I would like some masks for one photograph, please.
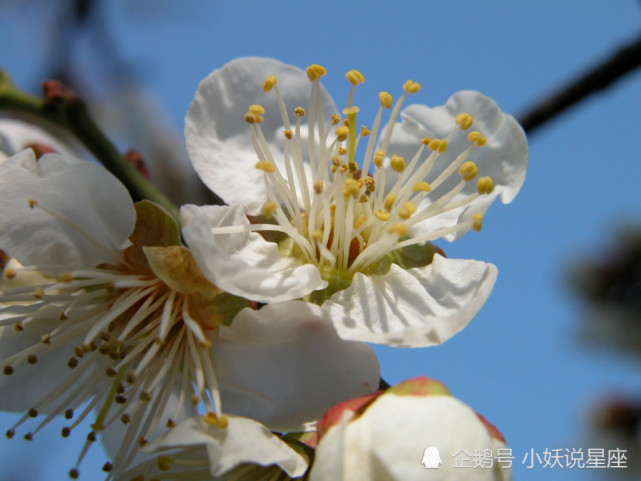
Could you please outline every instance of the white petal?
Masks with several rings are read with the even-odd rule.
[[[216,370],[222,388],[223,410],[251,417],[278,431],[302,430],[303,424],[317,419],[334,404],[355,397],[373,392],[378,388],[380,376],[379,364],[373,351],[367,344],[340,340],[331,323],[323,319],[322,310],[317,306],[300,301],[291,301],[266,306],[257,311],[245,308],[234,320],[230,327],[221,327],[220,340],[216,342],[212,350]]]
[[[193,417],[183,421],[173,428],[166,434],[145,446],[144,451],[155,451],[199,445],[204,445],[207,450],[211,466],[211,474],[215,476],[223,474],[238,465],[244,463],[258,464],[263,466],[278,465],[290,476],[301,476],[307,468],[307,463],[304,458],[262,425],[250,419],[228,415],[228,426],[224,429],[205,423],[201,417]]]
[[[420,347],[441,344],[465,327],[485,303],[494,285],[497,275],[497,268],[491,264],[473,260],[448,259],[436,254],[432,263],[425,267],[405,270],[393,263],[388,273],[381,276],[356,274],[350,287],[333,295],[322,307],[334,324],[341,338],[404,347]]]
[[[0,247],[24,265],[40,265],[63,264],[72,268],[76,266],[94,266],[103,262],[112,262],[119,257],[119,249],[124,245],[133,229],[135,218],[135,210],[126,188],[101,166],[54,154],[43,155],[37,162],[32,150],[26,150],[5,161],[0,167]],[[67,219],[63,222],[44,209],[56,211]],[[35,199],[40,207],[30,208],[29,201]]]
[[[4,375],[0,377],[0,409],[10,411],[23,412],[35,406],[52,390],[63,382],[67,376],[74,373],[67,364],[73,353],[73,346],[67,344],[55,345],[45,353],[39,353],[39,361],[33,365],[23,362],[15,368],[14,372],[9,376]],[[5,359],[32,346],[41,345],[41,339],[43,335],[51,332],[54,328],[58,318],[59,312],[52,308],[51,318],[28,323],[25,327],[23,332],[16,332],[13,326],[0,327],[0,359]],[[49,412],[53,406],[44,409],[40,408],[40,412]],[[77,382],[81,384],[86,381],[81,376]],[[54,400],[53,407],[58,404]]]
[[[184,237],[200,269],[207,279],[222,289],[230,293],[260,302],[276,302],[299,298],[315,290],[325,288],[328,284],[321,279],[318,269],[310,264],[302,265],[294,258],[285,258],[279,253],[277,244],[265,241],[260,235],[254,232],[243,232],[235,234],[211,234],[212,228],[223,226],[245,226],[249,224],[241,206],[226,207],[214,206],[199,207],[188,205],[181,208],[181,213]]]
[[[67,155],[71,155],[70,149],[61,142],[46,131],[38,126],[15,119],[4,118],[0,120],[0,161],[25,149],[30,145],[39,143],[51,148],[60,154]]]
[[[267,58],[241,58],[228,63],[222,68],[213,72],[202,81],[186,117],[185,126],[186,145],[191,161],[204,183],[228,203],[242,204],[250,215],[258,214],[267,198],[264,190],[263,173],[254,168],[257,157],[251,141],[250,131],[244,117],[249,105],[258,104],[265,108],[264,122],[260,124],[274,157],[281,162],[283,158],[283,126],[275,92],[263,93],[263,82],[270,73],[278,77],[278,87],[293,119],[293,109],[300,106],[307,108],[310,98],[311,84],[304,70]],[[338,111],[329,95],[322,87],[321,97],[324,114],[327,117]]]
[[[401,396],[386,394],[377,399],[360,417],[343,426],[342,422],[328,432],[320,441],[310,481],[414,481],[454,479],[458,480],[491,481],[495,479],[494,469],[486,468],[453,468],[457,460],[456,454],[462,449],[471,455],[474,451],[492,449],[493,445],[489,434],[472,409],[451,396]],[[433,452],[437,458],[427,460],[435,469],[425,469],[422,463],[426,448],[437,448]],[[341,452],[329,444],[343,444]],[[336,429],[338,436],[330,434]]]
[[[525,134],[520,126],[512,116],[503,113],[493,100],[477,92],[469,91],[462,91],[453,95],[444,106],[432,108],[422,105],[410,105],[401,112],[401,122],[397,123],[387,153],[412,158],[418,148],[421,137],[444,138],[457,127],[455,120],[458,113],[468,113],[474,116],[474,124],[469,131],[459,131],[455,140],[457,144],[469,145],[466,137],[468,132],[478,130],[487,138],[487,144],[480,148],[475,148],[468,160],[475,162],[479,169],[479,176],[491,176],[496,187],[492,194],[479,197],[469,207],[462,207],[415,226],[415,232],[428,232],[458,223],[478,212],[485,212],[493,200],[500,195],[503,204],[511,202],[519,191],[524,181],[528,163],[528,149]],[[439,157],[428,182],[437,176],[464,148],[453,149],[451,141],[449,151]],[[460,177],[455,174],[426,199],[435,198],[438,192],[447,192],[459,182]],[[476,181],[467,183],[464,189],[455,199],[460,198],[476,191]],[[465,231],[461,231],[454,235],[447,236],[448,241],[463,236]],[[430,200],[425,200],[423,205],[429,205]]]

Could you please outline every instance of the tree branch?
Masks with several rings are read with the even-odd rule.
[[[641,36],[621,48],[610,58],[581,75],[569,84],[541,101],[536,102],[534,106],[516,117],[524,129],[530,134],[540,126],[550,120],[593,93],[606,88],[616,81],[641,65]]]

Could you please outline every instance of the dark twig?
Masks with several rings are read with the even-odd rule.
[[[537,102],[531,109],[527,109],[517,117],[524,130],[531,134],[535,129],[593,93],[605,88],[641,65],[641,36],[630,43],[625,45],[611,57],[604,62],[596,66],[569,84],[542,101]]]

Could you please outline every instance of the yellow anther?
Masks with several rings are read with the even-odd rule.
[[[411,94],[417,93],[421,88],[420,84],[411,80],[407,80],[403,85],[403,88],[404,92]]]
[[[332,163],[334,167],[340,167],[342,164],[342,157],[339,155],[337,155],[332,158]]]
[[[227,427],[228,423],[228,420],[227,416],[223,414],[219,416],[212,412],[208,412],[208,413],[202,416],[203,421],[207,424],[218,427],[223,429]]]
[[[333,125],[337,125],[341,121],[341,117],[340,116],[336,114],[332,114],[331,120],[331,124]]]
[[[246,122],[249,124],[259,123],[259,116],[250,112],[247,112],[244,117]]]
[[[473,230],[477,232],[481,231],[484,214],[482,213],[476,213],[472,215],[472,226]]]
[[[376,188],[375,187],[375,183],[374,179],[370,176],[366,176],[363,180],[363,184],[366,190],[366,191],[370,193],[375,192]]]
[[[459,169],[459,173],[465,181],[469,181],[474,179],[478,173],[478,168],[475,163],[471,161],[466,161]]]
[[[360,187],[358,181],[352,178],[347,178],[343,186],[343,193],[345,197],[350,196],[354,198],[358,198],[360,191]]]
[[[424,145],[429,146],[429,144],[432,140],[432,139],[425,137],[423,138],[421,138],[420,143]]]
[[[35,199],[29,199],[28,202],[29,207],[32,209],[39,204],[38,203]]]
[[[74,280],[74,278],[71,273],[67,272],[64,272],[60,277],[59,281],[60,280],[62,282],[70,282]]]
[[[447,140],[446,139],[442,139],[444,140],[441,140],[438,150],[439,153],[445,153],[447,149],[449,144]]]
[[[393,155],[390,160],[390,165],[393,170],[398,173],[402,173],[405,168],[405,162],[404,158],[396,155]]]
[[[374,155],[373,160],[374,165],[378,168],[381,168],[385,155],[385,151],[376,151]]]
[[[429,149],[433,151],[437,151],[439,150],[441,146],[442,140],[438,139],[432,139],[427,144]]]
[[[170,456],[162,455],[157,458],[157,466],[159,470],[164,471],[169,471],[171,468],[171,463],[173,463],[173,459]]]
[[[349,168],[345,165],[341,165],[339,169],[341,172],[342,173],[346,173],[348,169]]]
[[[16,277],[17,273],[17,272],[15,269],[11,268],[7,268],[6,270],[5,268],[4,274],[7,279],[12,279]]]
[[[272,90],[275,85],[277,84],[278,80],[276,76],[274,75],[269,75],[265,80],[263,86],[263,91],[266,93]]]
[[[255,165],[256,169],[262,170],[266,172],[272,173],[277,171],[277,168],[275,164],[267,161],[258,161]]]
[[[39,299],[44,297],[45,293],[43,289],[44,288],[37,287],[33,292],[33,296]]]
[[[337,135],[337,140],[341,142],[346,140],[349,134],[349,128],[343,125],[343,126],[338,127],[335,131],[336,137]]]
[[[353,115],[357,114],[360,110],[361,109],[357,106],[352,106],[344,109],[343,109],[342,113],[345,115]]]
[[[309,66],[308,66],[306,70],[308,77],[311,81],[315,81],[318,80],[325,75],[326,75],[327,71],[323,66],[317,64],[313,64]]]
[[[325,187],[325,185],[323,181],[318,181],[313,184],[313,189],[316,194],[320,194],[324,191]]]
[[[403,223],[396,223],[392,225],[388,228],[387,232],[391,234],[394,234],[400,237],[403,237],[408,235],[409,229],[407,225]]]
[[[368,137],[370,134],[370,130],[365,126],[361,126],[361,130],[360,135],[362,137]]]
[[[359,198],[359,203],[368,203],[369,201],[369,196],[366,194],[361,194]]]
[[[470,128],[473,124],[474,120],[473,116],[467,113],[460,113],[456,118],[456,123],[462,130],[466,130]]]
[[[489,194],[493,192],[494,188],[494,183],[492,178],[488,176],[478,178],[477,185],[477,189],[479,194]]]
[[[383,210],[375,210],[374,214],[376,218],[384,222],[388,221],[390,218],[390,213]]]
[[[268,219],[272,218],[275,211],[277,210],[278,206],[275,202],[267,201],[263,206],[262,211],[262,215]]]
[[[294,110],[295,115],[298,117],[302,117],[306,115],[306,112],[304,108],[302,107],[296,107]]]
[[[384,202],[384,208],[389,212],[391,211],[398,197],[396,193],[389,193],[385,198],[383,204]]]
[[[401,206],[398,211],[400,217],[405,220],[409,219],[416,211],[417,208],[416,205],[411,202],[406,202],[401,205]]]
[[[293,137],[293,132],[291,130],[287,129],[282,131],[284,132],[283,133],[286,138],[291,140]]]
[[[353,174],[357,172],[359,168],[358,164],[355,162],[349,162],[347,166],[348,166],[348,170]]]
[[[322,240],[323,235],[323,231],[319,229],[317,229],[312,232],[312,237],[315,241],[319,241]]]
[[[356,70],[351,70],[346,73],[346,77],[349,82],[353,85],[355,86],[365,82],[365,79],[363,75],[360,71]]]
[[[393,99],[392,95],[385,91],[381,91],[379,94],[379,98],[381,106],[387,109],[389,109],[392,107]]]
[[[248,109],[248,111],[256,115],[261,115],[265,114],[265,108],[258,104],[252,104]]]
[[[473,131],[468,134],[468,140],[473,143],[477,146],[480,147],[484,146],[486,144],[487,140],[481,133],[477,131]]]
[[[413,192],[430,192],[432,189],[431,185],[427,182],[423,181],[419,181],[414,184],[412,188]]]
[[[338,153],[339,155],[343,155],[347,154],[348,150],[347,149],[343,147],[339,147],[338,149]]]

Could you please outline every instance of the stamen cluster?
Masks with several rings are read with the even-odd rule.
[[[330,126],[328,127],[321,107],[319,79],[327,72],[321,65],[310,65],[307,70],[312,89],[308,112],[300,106],[294,109],[296,120],[292,127],[285,103],[277,87],[277,78],[271,75],[265,80],[263,90],[267,93],[275,90],[284,128],[284,167],[280,168],[270,149],[260,126],[266,112],[261,105],[251,105],[246,114],[258,160],[254,167],[263,171],[268,201],[264,204],[263,215],[276,223],[249,226],[251,230],[274,230],[284,232],[296,247],[290,252],[306,263],[316,264],[322,272],[341,271],[349,275],[374,269],[379,261],[395,250],[427,242],[470,227],[477,231],[481,230],[483,213],[473,214],[472,220],[411,238],[412,226],[433,217],[469,204],[479,196],[492,193],[495,184],[490,176],[479,177],[477,165],[468,159],[473,150],[484,146],[487,140],[480,131],[470,131],[463,142],[459,137],[459,131],[469,131],[475,120],[470,114],[460,113],[456,119],[457,127],[445,138],[422,138],[412,159],[406,159],[388,151],[394,124],[407,95],[420,91],[420,85],[410,80],[403,85],[403,93],[392,109],[390,126],[383,133],[378,149],[375,148],[383,111],[392,108],[393,98],[387,91],[379,94],[380,106],[371,129],[357,126],[358,107],[353,104],[354,88],[366,80],[358,70],[350,70],[346,76],[352,86],[342,118],[333,113]],[[432,170],[440,155],[455,148],[454,160],[436,176]],[[477,192],[463,197],[458,197],[467,183],[477,179]],[[450,190],[436,189],[457,174],[461,180]],[[357,149],[362,139],[367,139],[364,155],[360,164],[356,160]],[[307,119],[308,151],[303,151],[303,135],[301,121]]]

